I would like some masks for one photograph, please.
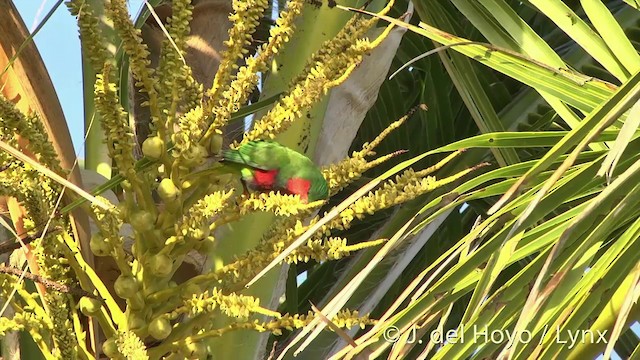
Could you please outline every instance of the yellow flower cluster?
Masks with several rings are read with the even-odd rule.
[[[225,295],[220,289],[214,288],[211,292],[210,297],[208,291],[201,294],[197,294],[185,302],[184,306],[176,310],[172,315],[174,317],[178,314],[186,312],[193,316],[206,312],[212,312],[218,307],[223,314],[245,321],[248,319],[251,314],[256,313],[278,318],[282,316],[277,312],[260,307],[260,303],[259,299],[251,296],[239,295],[232,293]]]
[[[280,237],[280,232],[274,232],[272,237],[247,252],[233,262],[215,271],[195,276],[179,286],[175,289],[163,290],[152,295],[148,300],[153,303],[159,303],[169,300],[175,293],[181,293],[190,292],[193,287],[201,287],[205,288],[220,285],[222,291],[229,292],[240,290],[241,288],[280,252],[308,228],[295,218],[290,218],[295,221],[295,225],[278,227],[286,234]],[[312,226],[317,220],[317,219],[311,221]]]
[[[302,328],[312,322],[316,315],[311,311],[306,314],[283,315],[281,318],[266,322],[261,322],[257,320],[233,323],[224,328],[207,331],[192,337],[190,340],[197,341],[208,338],[221,336],[230,331],[245,329],[255,330],[261,332],[271,332],[275,335],[281,335],[284,329],[291,331]],[[369,325],[376,325],[376,320],[370,319],[368,315],[360,316],[358,312],[345,309],[339,312],[331,321],[342,328],[350,328],[354,326],[358,326],[362,328]]]
[[[173,176],[180,176],[184,175],[185,169],[189,169],[201,164],[205,159],[207,151],[203,146],[198,143],[202,134],[203,128],[203,111],[202,107],[198,106],[193,108],[179,119],[178,124],[179,130],[175,132],[170,136],[174,146],[171,152],[174,159],[171,171]]]
[[[284,260],[289,263],[307,262],[312,259],[319,262],[321,261],[334,260],[340,259],[344,257],[349,256],[351,252],[379,245],[385,242],[386,239],[362,242],[351,246],[347,246],[347,239],[334,237],[330,237],[323,242],[321,239],[309,240],[306,245],[299,247]]]
[[[104,45],[103,38],[99,25],[99,18],[92,12],[90,3],[83,0],[71,0],[66,4],[72,15],[77,17],[79,30],[81,36],[85,55],[90,61],[92,66],[96,69],[101,69],[108,60],[108,52]]]
[[[133,131],[129,125],[127,114],[119,103],[116,86],[108,81],[111,76],[111,65],[105,64],[103,73],[97,76],[95,84],[95,99],[96,109],[102,117],[103,124],[102,128],[104,129],[110,158],[114,160],[119,171],[126,178],[136,178],[134,169],[135,159],[133,153],[135,143],[135,139]]]
[[[172,134],[172,126],[178,105],[184,98],[184,94],[180,89],[178,84],[191,86],[182,86],[183,89],[193,88],[195,84],[191,74],[190,68],[185,64],[183,55],[186,44],[186,40],[189,33],[193,7],[190,0],[176,0],[171,2],[172,8],[172,16],[168,19],[166,29],[172,41],[165,38],[162,43],[162,47],[160,61],[156,73],[160,80],[155,84],[159,86],[164,86],[164,89],[158,88],[158,105],[166,119],[166,129]]]
[[[192,69],[188,66],[183,64],[179,73],[180,75],[177,79],[176,84],[172,89],[172,95],[174,104],[178,101],[178,107],[180,115],[198,107],[202,107],[204,95],[203,85],[197,82],[193,76]],[[199,136],[207,128],[201,116],[198,123],[200,129]],[[175,122],[171,116],[168,126],[172,127]],[[171,108],[176,108],[173,104]]]
[[[205,143],[209,141],[211,136],[224,127],[230,119],[232,114],[238,111],[240,106],[245,103],[248,97],[258,83],[258,73],[265,70],[269,61],[289,39],[294,30],[294,21],[302,11],[305,1],[303,0],[289,0],[286,5],[286,10],[281,12],[279,17],[276,21],[276,25],[270,29],[270,37],[267,43],[260,47],[256,56],[245,59],[246,65],[239,69],[235,79],[231,82],[228,89],[224,90],[222,98],[219,103],[212,103],[214,120],[211,126],[207,131],[202,141]]]
[[[318,201],[306,204],[301,202],[299,195],[284,195],[277,192],[271,192],[267,193],[252,193],[246,198],[239,202],[238,207],[231,209],[235,214],[237,212],[241,217],[251,212],[260,211],[272,212],[279,216],[296,216],[302,213],[318,207],[324,203],[324,201]]]
[[[222,289],[226,291],[236,291],[240,289],[267,264],[275,258],[275,254],[264,251],[265,250],[252,249],[233,262],[213,272],[196,276],[187,282],[192,283],[201,284],[206,287],[212,284],[218,283],[222,285]]]
[[[73,323],[71,321],[70,306],[67,295],[50,291],[45,294],[45,302],[47,302],[49,312],[49,316],[55,325],[52,330],[53,340],[56,345],[55,349],[59,352],[58,356],[63,359],[74,359],[78,357],[77,350],[77,338],[75,335]]]
[[[26,211],[23,221],[26,230],[33,230],[37,224],[41,224],[48,219],[48,215],[47,211],[51,208],[51,202],[45,189],[41,184],[47,184],[48,179],[35,170],[28,164],[21,166],[15,166],[0,172],[0,194],[15,197],[24,207]],[[46,186],[47,190],[50,190],[50,186]]]
[[[392,123],[376,137],[373,141],[363,144],[362,150],[354,152],[351,156],[337,163],[328,165],[322,169],[323,175],[328,182],[331,194],[335,194],[352,182],[360,178],[364,172],[404,152],[402,150],[383,156],[371,161],[367,161],[365,157],[377,155],[373,150],[394,130],[400,127],[419,107],[415,107],[398,120]]]
[[[10,166],[0,173],[0,195],[11,196],[17,199],[26,211],[23,217],[24,229],[35,230],[36,225],[46,224],[60,194],[61,187],[30,165],[11,161]],[[35,154],[39,161],[63,174],[52,146],[46,137],[46,133],[35,116],[26,117],[18,112],[12,104],[4,98],[0,98],[0,136],[14,146],[18,144],[16,135],[28,140],[27,150]],[[74,358],[77,341],[72,325],[69,300],[66,295],[56,292],[46,292],[43,300],[47,314],[41,314],[40,318],[47,318],[57,325],[52,328],[51,335],[62,358]],[[60,283],[69,283],[71,278],[69,267],[55,235],[46,235],[44,241],[33,241],[32,246],[36,261],[39,267],[39,275]],[[64,218],[51,220],[50,226],[64,228]],[[38,311],[39,306],[34,304],[23,309],[23,313]],[[22,296],[24,291],[18,291]],[[23,300],[28,300],[23,296]]]
[[[33,235],[39,230],[43,230],[39,226],[48,222],[50,213],[54,208],[60,193],[60,187],[40,172],[34,169],[27,163],[22,166],[17,166],[6,169],[0,173],[0,195],[13,197],[19,201],[26,211],[23,215],[24,228]],[[63,253],[64,247],[60,247],[56,235],[49,234],[44,236],[44,241],[37,240],[32,242],[33,250],[37,261],[40,267],[40,275],[62,283],[69,281],[69,269],[68,264]],[[50,228],[66,228],[66,218],[55,218],[50,220]]]
[[[247,51],[246,49],[251,43],[251,37],[259,23],[259,21],[264,12],[269,7],[269,2],[265,0],[232,0],[233,13],[228,16],[233,25],[228,31],[229,39],[224,42],[226,48],[222,54],[222,58],[211,88],[208,92],[211,106],[217,105],[222,99],[222,92],[228,89],[230,83],[233,78],[232,71],[237,69],[237,61],[245,55]]]
[[[381,210],[404,203],[426,193],[455,181],[459,179],[480,167],[487,165],[486,163],[462,171],[449,177],[439,180],[425,174],[433,172],[437,168],[444,166],[444,161],[434,167],[417,172],[409,169],[397,176],[394,180],[390,180],[384,183],[382,187],[357,200],[350,206],[339,214],[339,216],[326,225],[328,228],[341,230],[349,228],[354,219],[362,219],[366,216]],[[458,152],[446,158],[447,161],[460,152]]]
[[[3,273],[0,277],[0,289],[3,299],[10,299],[11,305],[15,311],[13,318],[14,321],[25,326],[27,330],[36,332],[41,329],[49,330],[53,329],[53,321],[48,315],[43,307],[38,300],[38,294],[27,291],[24,281],[19,283],[17,277]],[[17,297],[9,296],[15,290],[16,295],[23,299],[20,302]],[[38,324],[38,326],[31,328],[28,324]],[[6,320],[4,317],[0,317],[0,323]],[[10,323],[6,323],[8,327]]]
[[[20,312],[13,315],[11,319],[4,317],[0,317],[0,336],[5,336],[9,332],[26,330],[31,329],[43,329],[52,330],[52,324],[47,324],[47,320],[38,317],[34,314],[30,312]]]
[[[102,206],[92,205],[91,207],[98,225],[102,234],[106,237],[114,237],[118,236],[120,228],[123,224],[123,215],[121,212],[119,207],[113,206],[108,209],[104,209]],[[97,195],[97,199],[105,204],[110,204],[109,200],[103,197]]]
[[[232,195],[233,191],[217,192],[207,195],[200,200],[188,210],[180,222],[176,224],[175,229],[178,239],[177,243],[181,244],[187,240],[200,241],[209,236],[209,225],[212,221],[214,216],[225,208],[225,205]]]
[[[331,39],[325,41],[317,52],[310,57],[302,72],[291,82],[290,88],[294,88],[299,84],[304,82],[308,75],[313,72],[315,67],[320,63],[324,63],[328,61],[336,55],[336,50],[344,51],[353,45],[355,39],[363,37],[366,33],[377,21],[375,18],[365,19],[360,15],[356,14],[348,20],[344,27]]]
[[[120,333],[119,331],[115,340],[118,350],[126,359],[138,359],[142,360],[149,359],[145,346],[142,340],[134,333],[130,331],[121,331]]]
[[[360,16],[356,15],[340,31],[335,38],[327,41],[323,45],[323,49],[309,61],[304,71],[296,81],[292,84],[290,92],[279,100],[271,110],[255,123],[254,128],[243,138],[243,143],[254,140],[272,138],[277,134],[285,130],[297,119],[301,117],[303,112],[315,104],[332,88],[342,83],[361,61],[363,56],[382,42],[389,32],[391,27],[374,41],[370,41],[360,38],[376,23],[376,19],[363,20]]]
[[[332,320],[333,323],[339,327],[343,328],[350,328],[354,326],[359,326],[361,329],[368,325],[375,325],[377,321],[370,319],[368,315],[361,317],[359,316],[359,312],[356,310],[351,311],[347,309],[340,310]]]
[[[14,147],[18,145],[16,135],[29,140],[26,149],[36,155],[36,160],[43,165],[60,175],[64,176],[68,173],[62,169],[59,162],[54,148],[48,137],[41,120],[34,114],[26,116],[17,110],[13,103],[0,94],[0,138]],[[3,155],[7,155],[3,151]],[[2,163],[7,165],[7,162]]]
[[[181,287],[186,289],[189,285],[196,284],[206,287],[221,283],[223,291],[235,291],[239,290],[254,276],[299,236],[311,226],[317,222],[317,217],[311,220],[309,225],[305,226],[296,216],[289,218],[283,218],[281,222],[277,222],[275,227],[259,245],[237,258],[236,260],[213,272],[196,276],[189,280]],[[163,300],[166,298],[163,297],[156,300]],[[329,231],[324,234],[329,236]],[[168,292],[165,296],[169,296]],[[320,237],[320,234],[315,235]]]
[[[165,124],[161,120],[158,104],[158,95],[156,89],[157,80],[152,77],[154,71],[150,67],[149,52],[147,46],[142,41],[140,30],[136,29],[130,18],[127,8],[125,0],[110,0],[105,3],[105,14],[113,21],[114,27],[122,41],[123,48],[125,52],[129,57],[130,68],[137,82],[136,85],[141,87],[148,95],[151,114],[151,120],[160,137],[164,140],[165,130]]]
[[[267,138],[273,139],[280,132],[285,130],[293,121],[302,116],[303,111],[307,109],[318,101],[324,94],[324,85],[329,80],[324,68],[319,68],[308,76],[305,82],[294,88],[285,96],[281,98],[271,110],[255,123],[254,127],[244,137],[242,143]]]

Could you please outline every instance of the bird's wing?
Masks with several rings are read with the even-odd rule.
[[[229,149],[230,150],[222,150],[222,161],[227,162],[245,165],[249,167],[260,168],[258,164],[253,161],[249,157],[237,150],[233,150]]]
[[[329,190],[327,182],[322,173],[318,171],[318,175],[316,177],[312,182],[312,186],[310,192],[314,200],[324,199],[328,198],[329,194]],[[316,196],[319,199],[315,199]]]
[[[224,150],[222,153],[223,160],[230,162],[244,165],[258,169],[265,170],[271,170],[278,169],[288,162],[287,151],[288,149],[277,143],[269,141],[251,141],[241,146],[235,150]]]

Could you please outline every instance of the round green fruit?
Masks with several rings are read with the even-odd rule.
[[[158,340],[162,340],[168,337],[172,331],[172,327],[170,323],[166,318],[162,317],[158,317],[152,321],[149,325],[148,331],[151,336]]]
[[[136,292],[134,295],[127,299],[129,307],[133,310],[139,310],[143,309],[145,305],[145,301],[144,297],[140,292]]]
[[[102,351],[107,357],[112,358],[116,358],[121,354],[118,350],[117,344],[113,338],[108,338],[102,345]]]
[[[195,167],[199,166],[203,164],[207,156],[207,152],[204,147],[200,145],[196,145],[191,151],[188,158],[185,158],[183,165],[189,167]]]
[[[118,296],[124,299],[132,298],[139,290],[139,286],[138,282],[134,277],[130,276],[126,276],[120,275],[116,280],[114,284],[114,290]]]
[[[202,290],[199,285],[191,283],[187,285],[181,293],[181,297],[184,299],[191,299],[194,294],[198,294],[202,293]]]
[[[152,274],[158,277],[164,277],[170,274],[172,270],[173,264],[172,259],[168,256],[164,254],[158,254],[151,257],[150,262],[150,269]]]
[[[127,319],[127,326],[132,330],[139,330],[145,327],[146,323],[144,318],[137,314],[129,314],[128,318]]]
[[[142,232],[146,232],[152,230],[154,226],[155,222],[155,218],[151,213],[146,211],[141,210],[135,212],[131,215],[130,222],[135,231]]]
[[[98,300],[85,296],[80,299],[79,304],[80,311],[87,316],[93,316],[97,315],[100,311],[102,305]]]
[[[166,281],[157,280],[157,281],[150,282],[147,286],[144,287],[143,292],[142,292],[145,297],[147,297],[155,293],[164,289],[166,289],[167,285]]]
[[[105,239],[100,233],[95,233],[90,240],[90,246],[91,252],[95,255],[100,257],[109,255],[111,248],[109,244]]]
[[[142,145],[142,151],[144,155],[154,160],[160,159],[165,153],[165,145],[163,140],[156,136],[145,139]]]
[[[211,140],[209,144],[209,148],[210,154],[214,155],[220,153],[221,150],[223,145],[223,139],[222,135],[218,134],[214,134],[211,138]]]
[[[158,194],[162,200],[166,203],[172,202],[176,200],[179,195],[179,191],[172,180],[169,178],[164,178],[160,183],[158,187]]]
[[[191,342],[189,341],[184,343],[182,347],[182,351],[186,358],[191,359],[206,359],[209,354],[208,353],[207,346],[202,342]]]

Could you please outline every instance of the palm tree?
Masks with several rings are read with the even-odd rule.
[[[210,93],[214,127],[256,111],[254,127],[244,136],[262,138],[265,123],[281,143],[305,152],[324,167],[334,194],[313,221],[311,209],[283,205],[273,208],[292,216],[276,218],[268,213],[244,213],[216,230],[213,247],[207,246],[212,268],[180,269],[175,277],[133,274],[141,285],[132,285],[120,253],[115,252],[116,294],[127,301],[92,309],[91,294],[84,294],[82,312],[97,321],[108,339],[105,354],[197,356],[210,352],[221,358],[291,357],[296,351],[306,358],[380,357],[395,358],[590,358],[602,353],[630,357],[640,343],[629,326],[636,318],[638,272],[635,251],[637,212],[632,205],[637,193],[635,146],[638,56],[634,36],[639,13],[635,2],[584,0],[579,2],[482,0],[475,1],[417,2],[412,20],[402,16],[411,5],[398,0],[387,14],[376,1],[366,9],[381,12],[374,16],[357,12],[362,3],[305,6],[286,42],[264,69],[260,100],[243,108],[251,94],[232,84],[247,84],[246,74],[233,70],[237,60],[251,68],[252,60],[240,60],[233,47],[224,55]],[[118,87],[118,94],[103,86],[85,101],[96,104],[104,129],[117,129],[117,102],[129,109],[126,71],[110,73],[104,62],[125,70],[128,60],[139,87],[147,89],[151,119],[158,104],[171,104],[169,117],[188,119],[197,102],[178,103],[168,94],[156,91],[142,64],[144,59],[126,22],[115,13],[112,1],[104,12],[114,20],[116,33],[106,36],[120,52],[92,61],[85,83],[92,89],[97,73],[100,85],[110,78]],[[173,1],[172,21],[164,23],[174,43],[162,38],[157,76],[197,99],[197,83],[180,61],[180,52],[190,48],[184,26],[184,2]],[[218,23],[215,31],[250,31],[262,22],[243,22],[247,12],[274,5],[285,13],[276,23],[281,30],[300,4],[291,0],[287,5],[258,3],[247,9],[234,2],[238,15],[232,23]],[[156,246],[137,254],[150,230],[135,222],[133,258],[149,272],[164,260]],[[368,36],[387,35],[361,63],[355,40],[365,35],[356,27],[382,17]],[[70,265],[85,291],[112,294],[106,273],[85,273]],[[224,203],[223,182],[211,188],[196,184],[192,199],[216,193],[219,214],[234,214],[244,203]],[[98,3],[82,8],[72,2],[80,16],[84,47],[93,47],[86,8],[102,14]],[[152,188],[153,181],[139,185],[124,182],[125,193],[137,192],[137,205],[152,213],[154,204],[141,195]],[[36,341],[42,352],[68,340],[61,329]],[[117,172],[128,166],[117,146],[98,151],[114,161]],[[258,42],[257,59],[269,52],[277,32],[261,36],[258,30],[252,38],[268,41],[263,47]],[[247,290],[243,287],[285,257],[290,265],[269,272]],[[67,278],[50,270],[46,262],[41,274],[51,282]],[[53,296],[42,278],[34,278],[42,297]],[[92,354],[91,345],[76,338],[80,354]],[[77,233],[75,244],[102,243]],[[134,168],[161,177],[164,173],[145,169],[147,157]],[[327,95],[306,99],[318,83]],[[386,162],[371,160],[371,143]],[[164,28],[142,16],[137,23]],[[317,235],[321,225],[331,232],[327,239]],[[187,254],[167,259],[177,267]],[[78,327],[86,319],[69,310]],[[18,314],[25,310],[17,300],[11,300]],[[195,1],[194,18],[205,13]],[[37,110],[41,120],[58,117]],[[280,127],[281,118],[297,120]],[[400,67],[425,52],[406,69]],[[429,110],[412,113],[423,103]],[[96,222],[104,233],[107,221]],[[141,291],[122,292],[142,285]],[[82,259],[92,264],[87,251]],[[114,136],[106,134],[110,147]]]

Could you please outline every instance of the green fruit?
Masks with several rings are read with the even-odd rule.
[[[113,338],[108,338],[102,345],[102,351],[106,356],[110,358],[115,358],[117,357],[121,354],[118,350],[117,344]]]
[[[143,142],[142,147],[143,156],[144,155],[154,160],[160,159],[165,153],[165,145],[163,140],[156,136],[148,138]]]
[[[124,299],[128,299],[133,297],[139,290],[139,286],[138,282],[134,277],[130,276],[126,276],[120,275],[116,280],[114,284],[114,289],[117,295]]]
[[[181,294],[182,298],[185,299],[191,299],[194,294],[198,294],[202,293],[202,290],[199,285],[191,283],[186,286]]]
[[[182,347],[182,351],[185,356],[189,359],[206,359],[209,354],[206,345],[202,342],[196,342],[186,341]]]
[[[99,232],[91,236],[90,243],[90,249],[93,254],[97,256],[106,256],[110,254],[111,248],[109,244],[105,239]]]
[[[137,314],[129,314],[128,318],[127,319],[127,325],[130,330],[138,330],[144,328],[146,325],[145,319],[139,315]]]
[[[80,299],[78,304],[81,312],[87,316],[93,316],[97,315],[100,311],[102,304],[96,299],[85,296]]]
[[[172,259],[168,256],[164,254],[158,254],[151,257],[149,265],[150,265],[150,269],[152,274],[158,277],[163,277],[167,276],[171,273],[173,265]]]
[[[145,304],[144,296],[139,292],[136,292],[136,294],[128,299],[127,298],[129,307],[133,310],[140,310],[144,308]]]
[[[151,336],[158,340],[162,340],[168,337],[172,331],[172,327],[170,323],[166,318],[162,317],[158,317],[152,321],[149,325],[148,331]]]
[[[146,298],[147,297],[159,291],[166,289],[167,285],[167,282],[162,281],[158,280],[159,281],[154,281],[148,284],[143,290],[143,294]]]
[[[154,248],[161,246],[161,244],[163,244],[166,237],[163,230],[159,228],[156,227],[150,235],[149,240],[151,241],[148,243],[146,243],[149,247]],[[170,228],[173,229],[173,227]]]
[[[214,155],[220,153],[221,150],[223,145],[223,139],[222,135],[218,134],[214,134],[211,138],[211,140],[209,144],[209,150],[210,154]]]
[[[204,147],[200,145],[195,145],[191,151],[188,157],[184,159],[183,165],[187,167],[196,167],[202,165],[207,157],[207,153]]]
[[[152,230],[154,226],[156,220],[154,216],[150,213],[146,211],[141,210],[133,213],[130,218],[130,223],[134,229],[139,232],[146,232]]]
[[[164,178],[160,183],[158,187],[158,194],[162,200],[166,203],[172,202],[176,200],[179,195],[179,191],[172,180],[169,178]]]

